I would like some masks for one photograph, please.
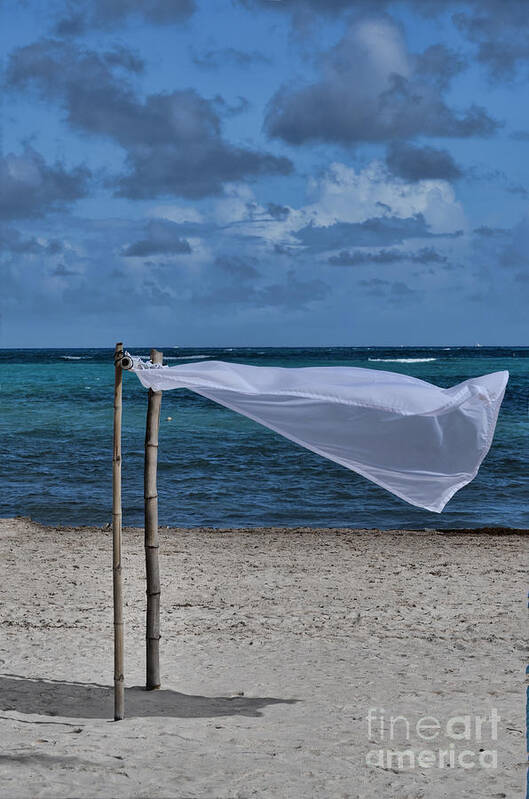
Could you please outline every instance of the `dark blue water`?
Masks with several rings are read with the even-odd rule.
[[[166,364],[184,363],[200,356],[257,365],[298,366],[350,365],[403,372],[445,387],[488,372],[508,369],[511,375],[491,450],[474,481],[455,495],[441,515],[414,508],[361,477],[290,442],[251,421],[183,389],[163,394],[159,454],[159,505],[160,525],[278,526],[451,527],[504,526],[529,528],[529,348],[287,348],[179,349],[165,348]],[[113,366],[111,350],[0,350],[1,516],[26,515],[44,523],[103,524],[111,520]],[[124,374],[123,455],[123,504],[125,525],[143,525],[143,443],[147,394],[133,374]],[[133,353],[147,355],[147,350],[135,349]]]

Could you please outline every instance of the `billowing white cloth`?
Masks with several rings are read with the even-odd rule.
[[[252,419],[310,450],[362,475],[413,505],[440,513],[455,492],[473,479],[490,447],[509,374],[503,371],[467,380],[449,389],[444,389],[410,376],[381,370],[347,367],[287,368],[245,365],[216,361],[204,361],[169,367],[149,364],[134,358],[133,370],[144,386],[156,390],[187,388]]]

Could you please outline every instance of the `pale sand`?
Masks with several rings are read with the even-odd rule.
[[[0,521],[4,574],[2,581],[0,796],[5,797],[279,797],[446,798],[525,797],[524,692],[527,535],[509,534],[265,529],[220,532],[202,529],[162,531],[162,691],[148,693],[138,688],[127,689],[125,721],[112,723],[111,535],[100,529],[50,528],[19,519]],[[423,768],[401,771],[366,765],[366,753],[380,748],[444,750],[451,740],[445,733],[428,744],[412,729],[407,743],[404,724],[391,745],[375,728],[369,741],[366,719],[369,708],[385,708],[386,716],[404,714],[413,725],[424,715],[437,717],[443,726],[455,715],[487,714],[495,707],[500,717],[497,741],[491,741],[490,725],[484,725],[483,740],[456,741],[456,750],[497,749],[498,769]],[[141,686],[144,678],[144,599],[142,530],[124,531],[126,618],[126,685]]]

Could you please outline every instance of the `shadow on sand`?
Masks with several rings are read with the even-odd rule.
[[[17,675],[0,675],[0,710],[47,716],[55,716],[79,719],[113,719],[113,691],[111,687],[99,684],[61,681],[46,679],[32,679]],[[262,708],[275,704],[292,704],[299,700],[268,697],[212,697],[197,695],[188,695],[171,690],[146,691],[141,685],[125,689],[125,717],[151,717],[204,718],[239,715],[249,717],[260,717]]]

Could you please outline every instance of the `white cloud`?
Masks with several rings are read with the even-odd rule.
[[[391,216],[405,219],[422,213],[432,233],[448,233],[468,227],[463,208],[450,184],[442,180],[425,180],[408,183],[391,175],[382,162],[375,160],[359,171],[342,163],[333,162],[322,176],[309,178],[308,189],[309,203],[298,208],[289,207],[289,215],[284,219],[273,219],[265,207],[256,202],[252,191],[246,186],[233,186],[229,197],[219,200],[215,209],[216,221],[226,224],[237,223],[235,227],[227,230],[225,235],[261,236],[267,244],[282,243],[299,247],[299,243],[294,237],[295,232],[310,224],[316,227],[325,227],[339,222],[360,223],[371,218]]]
[[[309,183],[309,195],[315,200],[303,209],[314,224],[321,226],[341,222],[362,222],[370,218],[388,215],[405,218],[422,213],[434,233],[450,232],[467,226],[462,206],[456,199],[454,191],[448,182],[441,180],[425,180],[407,183],[390,175],[381,161],[373,161],[362,170],[358,172],[342,163],[333,163],[321,178],[310,178]]]
[[[158,205],[149,210],[147,216],[161,218],[177,223],[183,223],[188,222],[195,223],[199,223],[203,221],[203,216],[197,209],[191,206],[181,206],[170,204],[172,205]]]
[[[248,185],[241,183],[234,183],[227,186],[223,197],[215,202],[214,206],[213,215],[216,222],[220,224],[228,224],[248,219],[251,213],[251,210],[258,207],[256,203],[254,193]]]

